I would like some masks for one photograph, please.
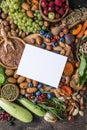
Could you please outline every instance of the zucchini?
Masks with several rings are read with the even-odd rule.
[[[15,103],[13,103],[9,102],[2,98],[0,98],[0,107],[10,114],[17,119],[23,122],[27,123],[31,122],[33,118],[31,113],[27,110],[24,108],[20,106]]]
[[[20,98],[22,99],[17,99],[21,104],[35,114],[41,117],[42,117],[46,114],[45,110],[37,105],[36,105],[32,102],[25,98]]]

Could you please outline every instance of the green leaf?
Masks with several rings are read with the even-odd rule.
[[[81,57],[81,61],[79,69],[79,73],[81,77],[83,76],[86,68],[86,59],[84,54],[82,53]]]

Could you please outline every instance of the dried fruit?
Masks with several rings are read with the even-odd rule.
[[[26,12],[28,17],[33,18],[34,16],[33,12],[29,10]]]
[[[67,76],[71,76],[72,75],[74,71],[74,68],[72,64],[73,63],[67,62],[64,69],[64,74]]]
[[[24,3],[26,2],[22,3],[21,7],[25,10],[30,10],[30,6],[26,3]]]

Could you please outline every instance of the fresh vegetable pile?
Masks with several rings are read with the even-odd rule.
[[[11,126],[13,124],[14,118],[26,123],[33,121],[33,113],[40,117],[44,117],[45,120],[49,122],[55,122],[58,120],[62,120],[66,118],[71,121],[76,115],[84,116],[84,110],[85,108],[83,94],[84,96],[86,88],[87,80],[87,20],[86,22],[87,17],[86,13],[87,13],[86,8],[81,9],[75,13],[70,12],[63,20],[54,24],[43,19],[39,9],[39,0],[13,0],[15,1],[9,0],[2,0],[0,7],[0,52],[2,52],[3,47],[3,53],[0,53],[0,110],[0,121],[5,121],[10,122]],[[12,68],[11,63],[15,63],[15,59],[12,58],[12,54],[17,56],[20,55],[20,38],[22,43],[26,43],[34,45],[61,55],[67,56],[68,58],[67,62],[65,66],[64,71],[59,84],[58,88],[54,88],[53,86],[49,86],[31,79],[21,76],[16,74],[18,65],[16,68]],[[50,4],[46,5],[45,0],[43,0],[41,4],[43,11],[48,16],[52,19],[54,19],[54,17],[47,13],[52,11],[56,16],[56,18],[60,17],[64,14],[63,7],[65,11],[67,7],[65,0],[58,0],[54,1],[48,0]],[[82,19],[78,18],[76,25],[76,22],[76,15],[80,16],[80,17],[86,15],[86,17]],[[54,10],[63,10],[58,12],[63,14],[58,14]],[[10,60],[9,64],[10,68],[5,63]],[[44,9],[45,6],[49,6],[48,10]],[[5,65],[1,64],[1,60],[4,61]],[[11,40],[13,35],[14,42]],[[55,6],[51,5],[56,2]],[[73,20],[71,18],[74,13]],[[66,22],[68,18],[70,22]],[[18,45],[15,46],[16,41]],[[13,53],[17,51],[17,53]],[[19,51],[18,48],[19,46]],[[79,11],[79,15],[78,14]],[[84,11],[84,15],[83,14]]]

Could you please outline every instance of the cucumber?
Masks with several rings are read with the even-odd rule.
[[[0,107],[10,114],[11,115],[17,119],[23,122],[28,123],[32,121],[33,119],[32,115],[29,111],[24,108],[20,106],[15,103],[13,103],[9,102],[2,98],[0,98]]]
[[[0,65],[0,73],[4,74],[4,70],[5,71],[3,67]]]
[[[45,110],[40,107],[37,105],[36,105],[27,99],[25,98],[20,98],[22,99],[17,99],[21,104],[35,114],[41,117],[42,117],[46,114]]]
[[[6,79],[4,74],[0,73],[0,85],[3,85]]]

